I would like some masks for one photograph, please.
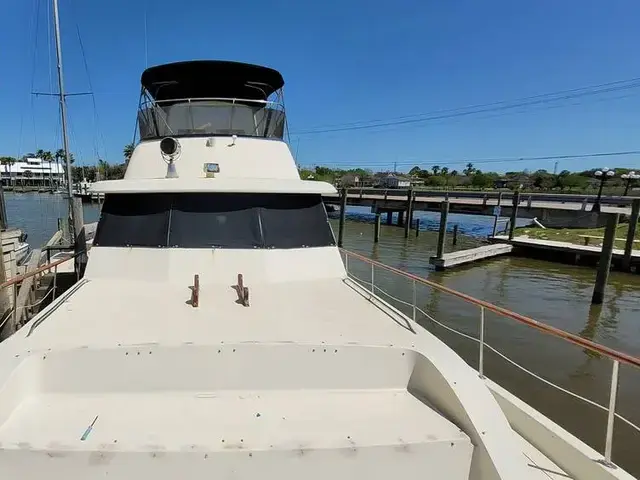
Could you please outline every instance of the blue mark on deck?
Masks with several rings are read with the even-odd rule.
[[[98,418],[97,414],[96,416],[92,422],[87,428],[84,432],[80,439],[81,441],[85,441],[91,432]]]

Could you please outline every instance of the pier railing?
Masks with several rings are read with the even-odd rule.
[[[511,205],[515,192],[498,190],[486,191],[473,190],[469,191],[453,189],[445,190],[365,187],[347,188],[347,194],[352,197],[377,197],[385,200],[390,199],[406,199],[411,191],[414,201],[431,201],[435,198],[446,197],[450,199],[471,199],[482,200],[483,205]],[[520,203],[530,206],[532,202],[570,203],[587,205],[596,202],[597,195],[589,193],[555,193],[533,192],[520,192]],[[636,197],[632,196],[609,195],[601,197],[600,203],[611,206],[628,207]]]
[[[460,336],[479,344],[478,357],[478,374],[484,379],[484,350],[489,350],[512,365],[545,384],[592,406],[607,412],[607,422],[604,453],[605,463],[609,466],[613,465],[611,461],[613,442],[614,418],[619,419],[640,433],[640,427],[620,414],[616,412],[620,363],[640,369],[640,358],[615,350],[582,337],[546,324],[504,308],[473,297],[440,284],[353,252],[342,249],[346,271],[349,277],[370,291],[373,298],[387,297],[411,309],[411,318],[415,323],[419,313],[430,321],[452,333]],[[489,344],[485,340],[485,312],[492,312],[498,315],[548,335],[578,346],[593,353],[608,358],[611,362],[611,377],[608,406],[603,405],[560,386],[522,366]],[[478,338],[456,329],[439,321],[420,307],[417,300],[417,288],[419,284],[460,299],[478,308],[479,334]],[[412,285],[412,302],[407,302],[380,288],[380,281],[376,281],[377,271],[386,271],[410,281]],[[354,260],[366,264],[370,270],[370,279],[357,277],[353,272]]]

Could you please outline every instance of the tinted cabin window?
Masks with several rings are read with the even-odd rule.
[[[106,196],[94,241],[95,246],[127,247],[224,248],[294,248],[315,247],[335,245],[333,236],[320,195],[283,194],[187,193],[171,194],[110,194]]]
[[[233,194],[218,195],[206,194],[182,194],[174,196],[172,210],[169,240],[169,246],[188,248],[214,247],[223,248],[259,248],[262,244],[258,214],[250,196]]]
[[[264,244],[268,248],[292,248],[325,246],[334,244],[333,234],[327,223],[326,212],[320,196],[300,195],[271,195],[264,199],[264,203],[260,210],[260,214]]]
[[[130,195],[108,195],[105,200],[94,240],[94,245],[107,246],[159,247],[165,246],[167,241],[167,230],[169,223],[169,214],[171,203],[171,196],[166,194],[132,194]]]

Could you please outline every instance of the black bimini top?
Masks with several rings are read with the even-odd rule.
[[[233,98],[255,100],[265,100],[273,93],[283,87],[284,83],[282,75],[277,71],[267,67],[244,63],[212,60],[198,60],[173,63],[155,66],[145,70],[141,77],[141,84],[155,100],[164,100],[194,98]]]

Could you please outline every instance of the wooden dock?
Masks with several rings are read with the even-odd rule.
[[[542,252],[554,252],[571,255],[575,255],[576,261],[583,257],[591,257],[596,259],[600,258],[602,247],[593,245],[581,245],[564,242],[523,237],[516,237],[511,240],[506,236],[495,236],[488,239],[495,244],[507,244],[519,249],[523,249],[536,250]],[[631,253],[631,265],[640,265],[640,250],[633,250]],[[620,262],[624,259],[624,249],[613,249],[613,260]]]
[[[511,245],[501,243],[491,244],[475,248],[448,253],[444,254],[440,257],[431,257],[429,261],[431,265],[435,266],[436,271],[440,271],[465,264],[510,253],[513,248]]]

